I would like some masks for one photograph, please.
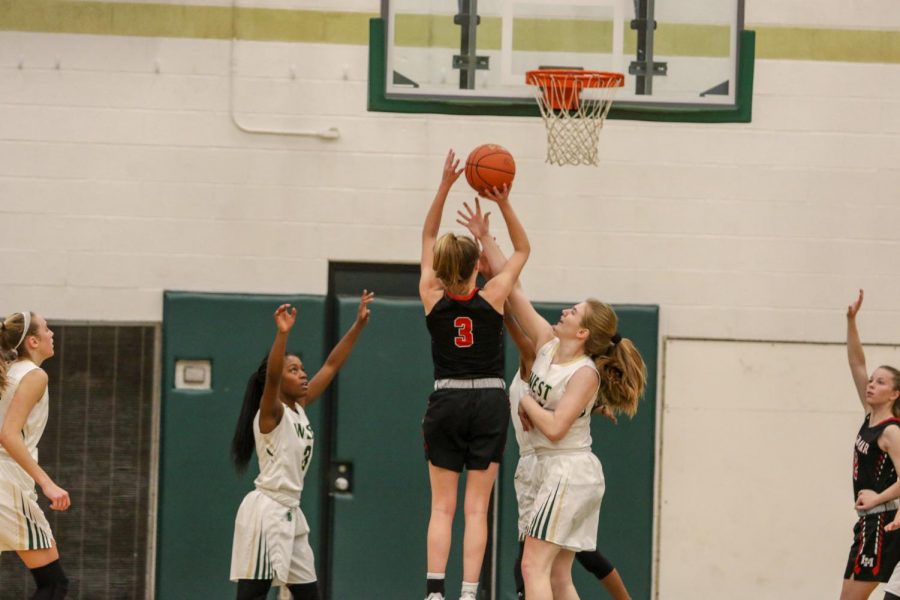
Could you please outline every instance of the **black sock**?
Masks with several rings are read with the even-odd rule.
[[[900,600],[900,597],[891,593],[892,592],[885,592],[884,599],[882,600]]]
[[[444,589],[444,578],[437,579],[427,578],[426,581],[426,596],[433,593],[438,593],[443,596],[445,594]]]
[[[266,600],[271,584],[271,580],[255,579],[239,579],[237,587],[237,600]]]
[[[68,580],[64,572],[58,559],[46,565],[30,570],[37,586],[37,590],[31,600],[62,600],[66,595],[68,588]]]
[[[293,600],[319,600],[319,595],[317,582],[318,581],[304,584],[290,584],[288,587],[292,595]]]

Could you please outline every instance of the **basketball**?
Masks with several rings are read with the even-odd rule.
[[[501,190],[504,184],[511,185],[514,178],[516,169],[515,162],[511,154],[504,147],[494,144],[484,144],[475,148],[466,159],[465,170],[466,179],[473,189],[483,196],[484,190],[496,187]]]

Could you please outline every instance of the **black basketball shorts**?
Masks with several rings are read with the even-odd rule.
[[[900,558],[900,532],[885,532],[884,527],[893,520],[897,511],[886,511],[881,513],[862,516],[858,519],[853,531],[854,535],[843,579],[852,579],[864,581],[887,582]]]
[[[443,389],[435,391],[429,396],[428,404],[422,425],[426,459],[435,466],[459,472],[466,468],[472,470],[485,470],[493,462],[500,462],[505,446],[510,417],[509,400],[505,390],[497,388],[481,389]]]

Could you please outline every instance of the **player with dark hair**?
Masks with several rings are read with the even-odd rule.
[[[368,322],[370,313],[368,306],[375,295],[364,290],[355,322],[329,355],[321,369],[309,380],[299,356],[285,352],[288,336],[296,321],[296,309],[286,304],[279,306],[274,315],[276,326],[275,340],[266,360],[249,379],[232,444],[232,458],[238,472],[245,469],[255,448],[261,472],[254,482],[255,489],[246,495],[236,515],[230,578],[238,583],[237,600],[264,600],[272,584],[287,585],[294,600],[318,600],[319,594],[312,549],[309,543],[309,527],[300,505],[303,482],[312,457],[314,435],[305,409],[324,392],[348,357],[359,335]]]

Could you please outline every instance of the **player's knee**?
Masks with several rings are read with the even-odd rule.
[[[610,561],[598,551],[584,551],[576,553],[576,560],[587,570],[600,580],[605,579],[615,569]]]
[[[456,504],[455,499],[451,500],[437,500],[432,503],[431,511],[433,517],[452,520],[456,510]]]
[[[537,560],[526,551],[523,555],[521,562],[521,570],[523,579],[525,583],[536,581],[541,576],[544,571],[544,565],[540,564]]]

